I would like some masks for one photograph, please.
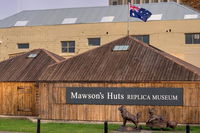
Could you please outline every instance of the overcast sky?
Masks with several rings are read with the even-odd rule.
[[[108,5],[108,0],[0,0],[0,20],[4,18],[14,14],[23,10],[27,10],[42,9],[60,8],[75,7],[82,7],[99,6],[104,6]]]

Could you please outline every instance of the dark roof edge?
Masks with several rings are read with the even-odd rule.
[[[46,83],[50,83],[48,82],[55,83],[64,83],[62,82],[67,83],[115,83],[113,84],[120,83],[160,83],[175,82],[199,82],[200,84],[200,80],[188,80],[190,81],[186,80],[188,81],[183,80],[179,80],[173,81],[175,80],[167,81],[166,80],[160,81],[156,81],[158,80],[152,81],[69,81],[71,80],[67,81],[63,80],[58,81],[44,80],[40,80],[36,82],[40,83],[44,83],[42,82]]]

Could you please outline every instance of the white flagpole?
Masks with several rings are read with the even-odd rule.
[[[128,16],[127,20],[128,18],[127,30],[127,34],[129,37],[130,33],[130,6],[134,4],[134,0],[131,0],[131,4],[129,1],[128,6]]]
[[[127,34],[129,37],[129,29],[130,17],[130,2],[128,2],[128,15],[127,22],[128,20],[127,27]]]

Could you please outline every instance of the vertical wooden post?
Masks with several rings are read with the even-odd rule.
[[[37,133],[40,133],[40,119],[37,119]]]
[[[106,120],[104,123],[104,133],[108,133],[108,122]]]
[[[190,133],[190,127],[188,123],[186,126],[186,133]]]

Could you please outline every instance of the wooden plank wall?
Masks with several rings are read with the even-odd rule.
[[[35,83],[31,83],[15,82],[1,82],[0,85],[0,115],[18,115],[29,116],[33,116],[37,115],[38,109],[35,107],[38,106],[38,103],[36,102],[38,98],[38,93],[37,95],[38,89]],[[19,90],[16,88],[20,88],[18,87],[24,88],[28,88],[32,90],[29,90],[32,94],[29,94],[23,97],[22,94],[23,90],[22,90],[19,95]],[[19,105],[20,106],[21,106],[20,108],[23,108],[23,104],[28,107],[31,107],[31,111],[25,111],[19,110]],[[32,95],[32,97],[30,100],[29,96],[30,96]],[[26,91],[23,93],[27,93]],[[23,101],[21,101],[22,99],[23,98]]]
[[[90,121],[112,121],[117,122],[122,121],[118,108],[121,105],[73,105],[65,104],[66,90],[64,87],[175,87],[179,87],[184,88],[184,106],[130,106],[126,106],[127,110],[134,114],[138,112],[142,112],[142,116],[140,121],[145,122],[148,118],[148,108],[154,108],[157,110],[157,114],[165,116],[165,119],[178,121],[178,123],[200,123],[200,83],[185,82],[163,82],[161,83],[149,83],[127,84],[124,83],[120,84],[97,84],[91,83],[93,84],[81,83],[83,84],[73,83],[42,83],[40,85],[40,91],[39,89],[41,95],[40,100],[40,117],[44,119],[62,119],[66,120],[85,121],[83,120]]]

